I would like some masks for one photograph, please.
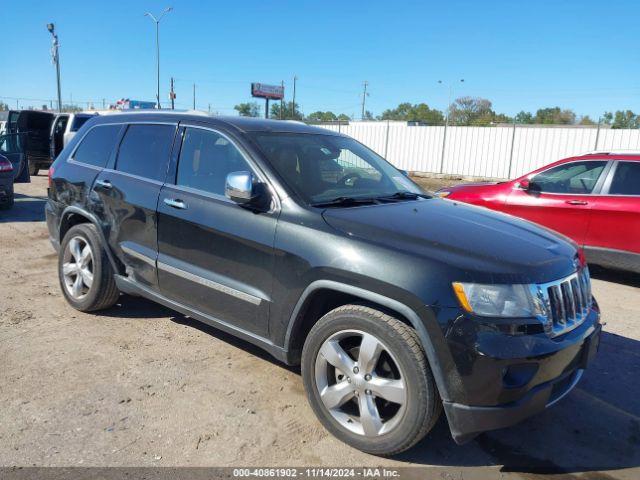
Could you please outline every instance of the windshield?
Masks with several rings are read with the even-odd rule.
[[[317,134],[272,133],[257,132],[252,135],[273,167],[288,185],[308,204],[318,204],[339,199],[372,199],[404,193],[423,194],[421,188],[378,155],[353,139],[346,137]]]

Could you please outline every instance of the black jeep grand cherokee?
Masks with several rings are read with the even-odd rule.
[[[509,426],[555,403],[574,387],[597,349],[600,331],[599,310],[591,294],[588,270],[574,243],[530,223],[484,209],[431,197],[381,157],[349,137],[298,123],[239,118],[220,118],[180,113],[138,113],[96,117],[88,122],[53,164],[46,215],[52,242],[59,251],[59,277],[64,297],[78,310],[89,311],[112,307],[121,292],[144,296],[262,347],[283,362],[302,365],[302,377],[311,406],[324,426],[341,440],[369,453],[392,454],[411,447],[432,428],[443,407],[453,436],[459,444],[484,431]]]

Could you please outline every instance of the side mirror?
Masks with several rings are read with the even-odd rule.
[[[238,171],[236,172],[232,172],[227,175],[225,185],[225,193],[226,197],[239,204],[247,204],[253,201],[255,198],[253,183],[253,175],[247,171]]]
[[[524,179],[520,181],[518,185],[519,188],[526,191],[530,189],[531,185],[530,180],[528,179]]]

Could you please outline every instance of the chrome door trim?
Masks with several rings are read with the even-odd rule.
[[[192,273],[175,267],[166,263],[158,261],[157,263],[158,269],[175,275],[185,279],[191,281],[220,292],[255,305],[259,305],[262,303],[262,299],[258,297],[222,284],[206,278],[196,275]]]
[[[154,259],[127,246],[121,245],[120,247],[123,252],[137,259],[142,261],[155,268],[156,267]]]

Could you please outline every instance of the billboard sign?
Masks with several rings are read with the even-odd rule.
[[[251,94],[253,97],[279,100],[284,98],[284,87],[279,85],[269,85],[261,83],[251,83]]]

